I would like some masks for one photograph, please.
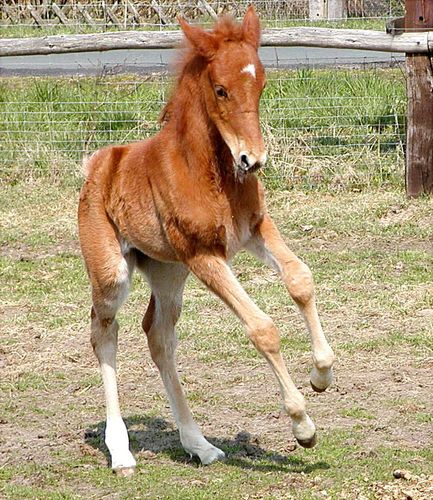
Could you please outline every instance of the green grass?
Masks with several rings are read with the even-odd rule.
[[[401,70],[389,69],[337,70],[323,70],[302,69],[295,71],[269,72],[269,82],[262,100],[262,127],[271,160],[261,174],[267,186],[280,189],[299,187],[306,189],[357,190],[368,187],[398,183],[402,174],[406,103],[404,78]],[[125,75],[120,77],[86,78],[0,78],[0,92],[1,178],[10,182],[24,178],[45,176],[58,181],[73,182],[80,178],[80,167],[82,156],[110,143],[124,143],[145,138],[158,131],[157,118],[169,92],[168,79]]]
[[[80,498],[87,492],[86,498],[95,498],[99,495],[119,495],[119,498],[210,499],[245,498],[252,495],[261,498],[282,498],[288,494],[300,499],[318,498],[319,486],[326,489],[331,498],[347,498],[343,493],[355,488],[364,493],[368,493],[368,483],[388,479],[390,470],[406,467],[408,462],[417,458],[427,464],[433,457],[431,450],[426,448],[413,453],[391,448],[380,447],[372,456],[364,455],[359,447],[347,444],[351,439],[359,437],[359,433],[328,432],[324,438],[324,445],[314,458],[307,452],[300,452],[297,457],[282,458],[264,455],[258,459],[245,458],[238,453],[242,450],[233,448],[230,452],[235,456],[224,464],[215,464],[208,468],[201,468],[180,459],[171,463],[169,458],[156,464],[151,461],[139,467],[136,476],[126,481],[115,477],[108,469],[100,469],[91,457],[71,462],[70,458],[61,459],[60,463],[42,468],[32,465],[23,465],[14,470],[7,466],[1,473],[5,481],[16,481],[6,486],[3,491],[7,498]],[[32,478],[31,485],[19,485],[19,479]],[[309,485],[310,490],[298,487],[303,483]],[[417,467],[409,466],[409,471],[418,472]],[[71,484],[80,485],[74,489]],[[63,480],[58,484],[59,476]]]

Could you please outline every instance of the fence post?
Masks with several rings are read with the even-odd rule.
[[[328,0],[328,5],[327,20],[332,20],[347,19],[347,0]]]
[[[432,53],[422,54],[409,54],[406,57],[408,110],[407,115],[406,160],[406,194],[410,197],[433,193],[433,64]],[[425,31],[433,29],[433,2],[421,0],[406,0],[405,31]]]
[[[309,17],[310,21],[326,19],[327,15],[327,6],[328,0],[309,0]]]
[[[347,0],[309,0],[309,17],[310,21],[319,20],[332,20],[343,19],[347,18]]]

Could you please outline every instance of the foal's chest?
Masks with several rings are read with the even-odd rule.
[[[183,198],[183,203],[177,203],[178,210],[171,209],[165,213],[164,229],[170,242],[181,260],[187,260],[194,255],[202,253],[223,255],[226,259],[230,259],[243,248],[253,234],[257,225],[263,218],[265,211],[262,189],[256,178],[239,186],[230,186],[226,189],[218,192],[201,192],[201,196],[197,196],[197,191]]]
[[[261,221],[265,213],[265,208],[262,187],[254,177],[251,181],[239,186],[229,194],[224,201],[224,208],[223,212],[225,216],[221,222],[225,228],[226,241],[225,242],[227,259],[230,259],[239,251],[243,248],[253,235],[257,226]]]

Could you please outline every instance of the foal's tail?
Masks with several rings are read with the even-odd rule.
[[[88,178],[90,171],[91,171],[94,164],[98,157],[100,156],[101,150],[97,150],[89,156],[90,155],[84,155],[83,160],[81,168],[82,173],[86,179]]]
[[[91,156],[85,155],[83,158],[82,164],[81,167],[81,172],[87,180],[90,169]]]

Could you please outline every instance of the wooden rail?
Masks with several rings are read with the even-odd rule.
[[[433,50],[433,32],[427,32],[405,33],[397,35],[388,34],[384,32],[365,30],[310,28],[298,27],[300,28],[282,28],[264,29],[262,37],[262,46],[300,46],[371,50],[377,51],[427,54]],[[106,51],[120,49],[165,49],[177,46],[183,38],[180,31],[127,31],[90,34],[64,35],[47,36],[36,38],[0,38],[0,57],[13,56],[96,51]]]

